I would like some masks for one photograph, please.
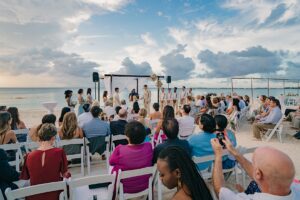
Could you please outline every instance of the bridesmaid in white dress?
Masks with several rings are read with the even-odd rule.
[[[83,89],[79,89],[78,92],[78,109],[77,116],[78,116],[84,112],[83,107],[83,106],[85,102],[84,98],[83,97]]]
[[[87,91],[87,103],[91,105],[93,104],[93,98],[91,92],[92,94],[92,92],[91,88],[88,88]]]

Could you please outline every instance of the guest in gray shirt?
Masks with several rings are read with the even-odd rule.
[[[90,144],[89,145],[90,151],[93,155],[96,152],[100,154],[101,155],[105,150],[106,146],[105,141],[105,137],[109,135],[110,135],[110,128],[108,123],[104,121],[102,121],[99,117],[102,111],[102,109],[98,106],[93,106],[90,111],[93,117],[93,119],[83,125],[83,129],[85,137],[89,140]]]

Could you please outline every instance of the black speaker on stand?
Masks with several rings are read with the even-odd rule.
[[[171,76],[167,76],[166,79],[166,81],[168,85],[168,89],[169,89],[169,85],[171,82]]]
[[[92,77],[93,75],[93,81],[95,84],[95,98],[96,100],[97,83],[98,81],[98,100],[100,104],[99,94],[100,96],[100,86],[99,73],[97,72],[93,72]]]

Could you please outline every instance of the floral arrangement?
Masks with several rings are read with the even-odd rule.
[[[157,80],[157,78],[158,78],[156,74],[152,74],[150,77],[153,82]]]
[[[161,88],[163,84],[162,83],[160,80],[157,80],[156,84],[157,88]]]

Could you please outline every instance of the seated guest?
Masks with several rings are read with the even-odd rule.
[[[162,125],[164,120],[170,119],[174,119],[175,117],[175,115],[174,110],[172,106],[166,105],[163,110],[163,118],[159,121],[155,130],[154,139],[156,142],[158,139],[158,137],[161,130],[162,132]],[[162,140],[166,140],[167,138],[165,134],[162,134],[161,136]]]
[[[149,115],[150,120],[161,119],[162,117],[162,115],[160,111],[159,110],[159,104],[158,103],[154,103],[153,106],[154,112]]]
[[[117,121],[119,118],[118,114],[119,114],[120,109],[122,109],[122,107],[120,106],[116,106],[115,108],[115,112],[116,114],[114,116],[113,121]]]
[[[186,139],[191,135],[193,134],[194,124],[195,119],[189,115],[191,109],[190,105],[184,105],[180,112],[181,112],[182,116],[183,117],[178,118],[179,128],[179,137],[182,139]]]
[[[11,115],[12,119],[11,128],[11,130],[24,129],[26,129],[26,126],[24,122],[20,120],[18,109],[15,107],[10,107],[7,109],[7,113],[8,111]]]
[[[228,122],[227,118],[223,115],[216,115],[214,119],[215,119],[216,125],[216,134],[221,133],[223,133],[225,137],[226,137],[231,141],[235,148],[237,144],[235,135],[230,129],[226,129]],[[223,164],[222,162],[223,169],[229,169],[234,167],[236,162],[235,161],[234,157],[231,155],[229,156],[224,156],[223,159]]]
[[[27,138],[27,142],[37,142],[39,141],[38,132],[42,125],[46,123],[49,123],[55,125],[56,120],[56,116],[53,114],[48,114],[44,115],[42,119],[42,123],[39,125],[31,128],[29,132],[29,134]],[[59,141],[59,137],[60,136],[56,135],[56,140]]]
[[[28,154],[25,158],[24,165],[21,174],[20,179],[26,180],[30,180],[30,186],[46,183],[52,182],[61,181],[65,178],[69,178],[70,174],[68,171],[66,154],[63,149],[53,147],[56,134],[57,136],[56,128],[53,124],[45,123],[41,127],[38,133],[40,144],[39,148]],[[26,198],[26,200],[55,199],[59,199],[60,191],[56,191],[43,194],[36,195]]]
[[[78,117],[78,123],[79,127],[81,127],[82,128],[84,124],[92,120],[93,118],[93,117],[90,111],[90,104],[84,104],[83,107],[84,113],[80,114]]]
[[[58,122],[59,127],[62,125],[64,116],[66,113],[71,112],[71,109],[69,107],[65,107],[63,108],[62,108],[60,116]]]
[[[12,182],[20,180],[19,179],[19,174],[14,167],[10,166],[8,157],[7,156],[6,152],[2,149],[0,149],[0,172],[1,170],[0,177],[0,187],[2,194],[6,200],[5,193],[5,191],[7,188],[16,189],[19,187]]]
[[[128,110],[128,105],[127,107],[126,101],[127,100],[123,99],[121,101],[121,108],[127,110]]]
[[[104,121],[102,121],[99,117],[102,111],[100,107],[98,106],[93,106],[91,109],[91,113],[93,117],[94,118],[90,121],[84,124],[82,129],[83,129],[85,137],[89,140],[90,144],[89,143],[90,152],[95,155],[96,151],[99,155],[102,155],[106,148],[105,137],[109,135],[110,135],[110,128],[108,123]],[[103,154],[102,158],[104,159],[105,157]]]
[[[272,99],[270,102],[270,112],[267,116],[262,118],[258,121],[254,123],[253,124],[253,137],[256,139],[261,139],[261,135],[260,132],[269,129],[273,129],[279,121],[281,119],[282,115],[281,109],[279,108],[280,104],[279,100],[277,99]]]
[[[170,146],[177,146],[185,150],[189,156],[191,155],[189,143],[185,140],[181,140],[178,138],[179,126],[178,122],[175,118],[173,119],[165,119],[162,125],[163,132],[165,133],[168,139],[162,143],[157,145],[154,150],[153,163],[156,163],[158,155],[159,155],[160,151]]]
[[[261,193],[250,194],[242,193],[236,193],[231,190],[226,188],[222,169],[222,147],[217,139],[212,139],[211,144],[215,153],[215,159],[213,171],[213,181],[214,189],[218,197],[223,200],[242,199],[276,199],[280,200],[286,199],[293,200],[300,199],[300,197],[292,187],[292,183],[295,176],[295,168],[293,162],[287,155],[280,151],[270,147],[260,147],[255,150],[252,159],[252,163],[234,148],[228,139],[223,140],[228,151],[232,154],[247,173],[251,179],[254,179],[261,190]]]
[[[211,200],[213,199],[207,186],[205,182],[198,171],[195,164],[186,152],[181,148],[175,146],[171,146],[166,148],[161,151],[158,157],[157,164],[157,169],[159,172],[161,182],[169,189],[177,188],[176,192],[172,198],[172,200]]]
[[[6,106],[1,105],[0,107],[0,111],[6,111],[6,109],[7,111]]]
[[[116,114],[115,110],[113,106],[113,102],[109,100],[105,102],[105,106],[103,112],[107,114],[108,117],[114,116]]]
[[[239,99],[239,106],[241,110],[245,108],[246,106],[246,104],[242,96],[238,96],[237,98]]]
[[[198,157],[211,155],[213,154],[213,150],[211,146],[210,141],[212,139],[217,137],[214,133],[216,129],[216,124],[214,119],[211,115],[205,114],[203,114],[200,119],[199,128],[204,131],[202,132],[201,132],[188,138],[188,140],[191,150],[192,156],[196,156]],[[210,167],[212,162],[207,162],[203,163],[197,165],[200,170],[208,169],[206,168]]]
[[[149,125],[149,123],[146,119],[147,115],[147,110],[144,108],[142,108],[141,110],[140,108],[139,115],[137,122],[138,121],[141,123],[146,127],[150,126]]]
[[[12,120],[11,115],[9,112],[4,111],[0,111],[0,145],[5,144],[16,143],[17,141],[16,135],[15,134],[11,129],[11,124]]]
[[[118,113],[119,119],[116,121],[114,121],[110,122],[110,130],[112,135],[125,135],[125,127],[127,123],[126,118],[127,120],[127,111],[125,109],[121,109],[120,111],[119,109],[119,115]],[[115,146],[118,146],[120,144],[124,144],[124,145],[128,144],[127,140],[125,139],[123,140],[121,140],[114,142]]]
[[[144,143],[145,137],[146,135],[144,126],[140,122],[132,121],[126,125],[125,130],[125,134],[128,139],[128,145],[120,145],[115,148],[109,160],[110,165],[113,166],[112,172],[117,172],[120,168],[122,171],[138,169],[151,166],[152,162],[153,152],[151,144],[148,142]],[[148,182],[149,176],[147,175],[145,176],[140,176],[136,178],[132,178],[124,180],[122,182],[124,186],[124,193],[136,193],[145,190],[148,186]]]
[[[133,104],[131,112],[129,116],[128,117],[128,121],[137,120],[139,116],[138,114],[140,109],[139,104],[136,100]]]
[[[72,139],[83,138],[83,134],[82,130],[78,125],[76,115],[74,112],[69,112],[64,116],[63,123],[58,132],[58,134],[61,140],[68,140]],[[71,144],[73,145],[67,145],[63,147],[64,150],[67,155],[69,155],[76,154],[81,152],[81,145],[75,144]],[[81,113],[80,117],[82,115]]]

